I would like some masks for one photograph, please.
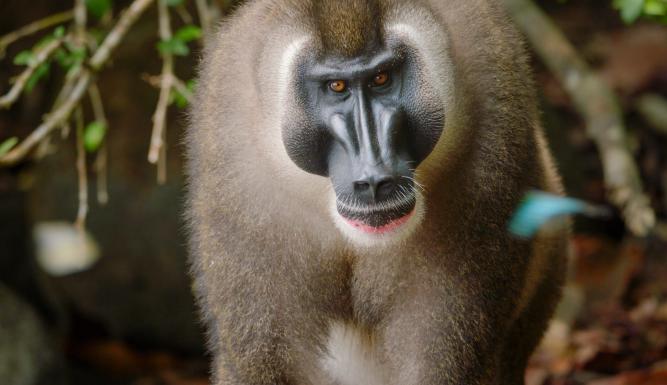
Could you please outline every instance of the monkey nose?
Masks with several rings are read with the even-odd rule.
[[[390,175],[372,175],[360,179],[353,182],[355,194],[361,198],[368,201],[377,202],[381,201],[391,196],[397,185],[395,177]]]

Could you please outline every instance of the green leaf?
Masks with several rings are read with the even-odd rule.
[[[180,92],[174,87],[170,96],[170,104],[175,104],[179,108],[185,108],[188,104],[188,99]],[[194,89],[196,83],[194,79],[190,79],[186,84],[186,88],[192,93]]]
[[[182,41],[186,43],[195,40],[200,39],[202,35],[202,29],[194,25],[187,25],[177,30],[175,34],[175,38]]]
[[[181,40],[175,38],[171,38],[173,39],[160,41],[157,46],[159,51],[164,54],[169,53],[178,56],[187,56],[190,51],[186,43]]]
[[[27,81],[25,87],[25,91],[28,92],[32,91],[37,84],[42,78],[46,77],[49,73],[50,67],[50,63],[43,63],[35,69],[35,71]]]
[[[0,143],[0,156],[2,156],[9,152],[18,142],[19,141],[17,137],[11,137]]]
[[[66,30],[64,26],[59,26],[54,30],[53,35],[56,38],[60,38],[64,36]]]
[[[165,1],[166,4],[171,7],[175,7],[180,5],[183,4],[183,0],[162,0],[160,1]]]
[[[87,52],[85,48],[78,48],[70,44],[66,44],[67,50],[60,49],[55,52],[54,57],[60,66],[64,69],[69,70],[77,66],[81,65],[86,57]]]
[[[32,50],[26,50],[22,51],[14,57],[13,63],[16,65],[29,65],[35,60],[35,56],[34,52],[42,48],[56,39],[62,38],[65,33],[65,28],[62,26],[58,26],[51,35],[47,35],[38,41],[34,46]],[[56,52],[56,56],[58,56],[58,52]]]
[[[56,39],[57,38],[52,35],[46,35],[41,39],[34,45],[33,50],[39,50],[41,49]]]
[[[85,3],[90,13],[97,18],[102,18],[111,8],[112,4],[111,0],[85,0]]]
[[[70,64],[69,58],[70,56],[68,52],[61,48],[61,49],[56,50],[54,54],[54,58],[59,65],[64,68],[68,68]]]
[[[84,146],[87,151],[91,153],[97,151],[103,142],[106,134],[107,128],[105,124],[98,121],[94,121],[87,125],[84,132]]]
[[[16,65],[29,65],[35,58],[34,54],[29,50],[25,50],[20,52],[14,57],[13,63]]]
[[[667,15],[667,0],[646,0],[643,11],[646,15],[655,16],[663,16]]]
[[[641,16],[644,5],[644,0],[614,0],[613,4],[615,8],[619,10],[623,21],[628,24],[632,23],[638,19]]]
[[[187,106],[188,102],[187,98],[177,90],[173,89],[170,95],[170,99],[169,103],[171,104],[175,104],[178,108],[183,108]]]
[[[75,62],[82,62],[86,57],[87,51],[85,47],[83,48],[79,48],[71,49],[70,52],[70,58]]]

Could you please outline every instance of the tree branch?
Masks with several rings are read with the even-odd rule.
[[[92,84],[89,88],[88,92],[92,107],[94,116],[96,121],[102,123],[105,127],[107,131],[104,138],[101,146],[97,152],[97,156],[95,162],[94,167],[96,174],[97,190],[97,200],[100,205],[106,205],[109,199],[108,188],[108,157],[107,140],[109,127],[100,93],[97,84]]]
[[[17,100],[28,81],[37,69],[49,59],[54,53],[64,42],[64,38],[58,38],[50,42],[36,53],[34,60],[30,62],[25,70],[18,76],[11,89],[4,96],[0,97],[0,108],[9,108]]]
[[[60,126],[71,114],[73,110],[78,104],[90,84],[92,76],[91,72],[86,70],[82,72],[68,97],[60,106],[47,116],[43,123],[39,126],[25,139],[13,149],[0,158],[0,166],[8,166],[16,164],[21,160],[56,127]]]
[[[192,91],[189,90],[184,82],[180,79],[174,76],[173,80],[172,80],[174,88],[189,102],[187,103],[192,103],[194,98]]]
[[[75,4],[74,13],[75,28],[74,35],[74,40],[76,45],[80,48],[85,47],[86,39],[87,8],[86,7],[85,0],[76,0]]]
[[[63,23],[69,20],[73,17],[73,11],[69,10],[61,13],[51,15],[43,19],[31,23],[13,32],[8,33],[0,38],[0,58],[4,57],[4,52],[7,46],[8,46],[21,38],[58,24]]]
[[[158,164],[158,182],[163,184],[166,180],[165,159],[166,151],[165,136],[166,126],[166,118],[170,94],[173,86],[173,55],[169,52],[162,52],[163,62],[159,100],[153,118],[153,127],[148,157],[149,163]],[[165,0],[158,0],[159,30],[159,34],[161,41],[169,41],[172,37],[171,25],[169,13]]]
[[[197,10],[200,23],[204,32],[204,36],[207,36],[209,32],[210,34],[211,20],[210,16],[211,12],[211,7],[209,7],[207,0],[195,0]],[[204,42],[206,39],[204,37]]]
[[[109,57],[113,51],[122,40],[128,30],[137,20],[154,0],[135,0],[121,16],[116,24],[95,53],[89,63],[93,70],[98,70],[108,61]]]
[[[77,215],[75,223],[75,227],[80,231],[85,230],[85,224],[88,211],[88,183],[86,161],[86,154],[84,146],[84,121],[83,112],[81,106],[76,107],[76,123],[76,151],[77,155],[76,162],[76,167],[78,179],[78,202],[79,200]]]
[[[649,125],[662,135],[667,135],[667,99],[658,94],[648,94],[640,97],[636,105],[638,111]]]
[[[59,91],[52,108],[54,110],[61,106],[71,93],[77,81],[80,76],[83,68],[79,66],[72,70],[67,72],[64,83]],[[68,120],[65,120],[60,124],[61,128],[61,137],[64,139],[68,137],[71,130],[71,128]]]
[[[621,111],[613,91],[603,80],[594,74],[561,32],[548,17],[531,0],[504,0],[507,9],[521,30],[525,33],[533,48],[546,65],[559,79],[572,99],[575,107],[586,121],[588,134],[597,145],[603,166],[605,181],[610,201],[619,208],[630,231],[636,235],[645,236],[655,225],[655,214],[647,197],[644,193],[637,166],[626,144],[626,135]]]
[[[90,60],[88,68],[82,68],[72,90],[62,104],[58,105],[46,118],[43,123],[18,145],[0,158],[0,166],[10,166],[19,162],[41,141],[56,127],[66,121],[75,107],[80,103],[81,99],[90,85],[94,71],[98,71],[108,60],[111,54],[121,41],[133,24],[154,0],[135,0],[121,16],[116,24]]]

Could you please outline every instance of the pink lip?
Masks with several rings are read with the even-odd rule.
[[[414,210],[402,217],[391,221],[383,226],[377,227],[372,226],[368,225],[361,221],[349,219],[344,217],[343,218],[348,224],[357,229],[366,233],[371,234],[384,234],[392,231],[398,228],[407,222],[414,212]]]

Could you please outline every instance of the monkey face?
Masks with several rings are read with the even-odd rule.
[[[283,140],[287,153],[295,164],[305,171],[330,178],[336,198],[336,211],[342,222],[354,230],[373,236],[390,234],[405,225],[414,214],[419,198],[414,173],[422,161],[431,153],[441,134],[444,124],[444,113],[440,103],[429,99],[434,92],[426,92],[418,62],[407,46],[397,44],[393,47],[374,49],[353,58],[330,56],[306,58],[297,68],[298,78],[296,84],[299,100],[307,118],[299,124],[291,124],[283,128]]]

